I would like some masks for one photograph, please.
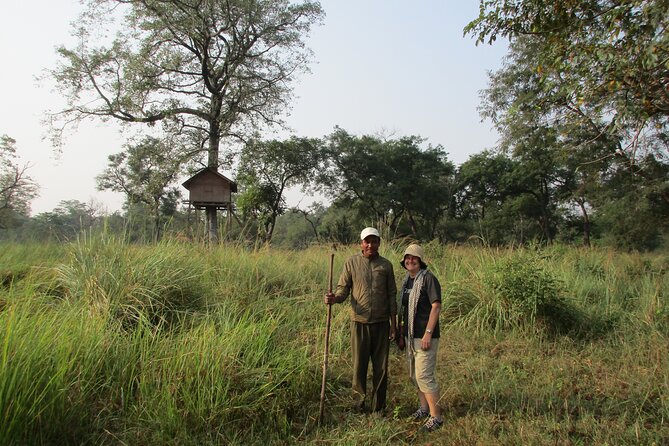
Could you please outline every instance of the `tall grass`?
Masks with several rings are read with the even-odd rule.
[[[71,261],[54,267],[56,288],[60,291],[64,300],[84,300],[92,310],[104,315],[112,315],[127,324],[134,324],[142,317],[146,317],[154,323],[165,322],[181,313],[196,310],[206,304],[204,293],[201,287],[204,262],[200,256],[190,258],[178,245],[163,245],[160,250],[148,250],[104,238],[88,240],[74,245],[70,255]]]
[[[75,438],[87,435],[92,425],[97,424],[91,408],[99,394],[101,381],[95,370],[104,362],[105,337],[109,335],[95,320],[91,321],[80,311],[66,309],[56,312],[23,307],[10,307],[0,314],[0,325],[2,329],[2,354],[0,362],[0,403],[2,418],[0,433],[0,443],[5,444],[38,442],[49,443],[61,438]]]
[[[664,444],[669,442],[669,387],[667,259],[657,256],[558,247],[526,250],[495,250],[427,244],[428,262],[443,286],[442,338],[438,370],[446,428],[434,434],[425,434],[404,418],[417,404],[416,392],[407,381],[403,356],[393,346],[388,414],[361,416],[351,412],[348,305],[333,307],[325,422],[317,425],[326,310],[321,297],[327,285],[328,247],[314,247],[299,252],[229,245],[214,247],[169,241],[154,246],[132,245],[117,240],[101,238],[60,246],[3,245],[0,256],[5,279],[0,290],[0,444],[331,444]],[[398,283],[403,272],[398,263],[406,242],[385,244],[381,252],[395,264]],[[335,275],[356,247],[342,247],[336,252]]]

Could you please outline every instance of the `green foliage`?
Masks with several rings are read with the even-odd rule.
[[[27,173],[28,165],[21,166],[16,163],[17,152],[15,140],[6,135],[0,136],[0,229],[5,229],[16,225],[21,216],[29,215],[30,201],[38,196],[38,186]]]
[[[476,36],[478,42],[493,41],[498,37],[510,38],[510,50],[503,67],[491,75],[489,87],[483,92],[482,115],[492,120],[501,135],[500,148],[506,150],[519,160],[521,184],[537,198],[536,208],[542,211],[538,220],[546,240],[552,240],[555,229],[560,226],[558,210],[562,209],[573,223],[579,215],[584,245],[591,244],[590,219],[594,222],[600,214],[610,213],[611,195],[626,196],[625,201],[653,199],[643,217],[648,228],[663,227],[669,195],[666,190],[667,153],[667,99],[656,79],[666,77],[667,44],[664,30],[667,25],[667,0],[632,2],[597,0],[562,3],[557,6],[541,1],[529,0],[512,4],[499,0],[481,0],[480,15],[465,28],[465,32]],[[639,248],[647,249],[656,243],[657,234],[634,230],[638,236],[627,240],[611,226],[611,231],[601,223],[599,229],[604,242],[613,246],[631,246],[637,243]],[[620,176],[627,176],[629,181],[621,182]]]
[[[323,239],[344,245],[354,244],[358,239],[359,233],[357,228],[363,225],[355,224],[359,221],[356,217],[357,212],[352,209],[336,206],[330,206],[322,219],[321,231]]]
[[[524,35],[545,45],[537,55],[536,70],[547,74],[546,87],[572,91],[576,105],[584,104],[616,111],[617,129],[628,126],[632,128],[657,122],[666,127],[667,99],[661,80],[667,69],[666,62],[669,50],[665,31],[669,20],[666,14],[669,3],[665,0],[650,0],[627,2],[608,0],[591,0],[561,3],[558,7],[539,0],[529,0],[510,5],[501,0],[481,0],[480,15],[465,28],[465,32],[476,36],[477,42],[494,41],[498,36],[513,39]],[[663,133],[666,129],[649,126],[648,130]]]
[[[99,320],[87,318],[86,314],[76,309],[65,309],[55,313],[44,307],[30,308],[23,305],[12,307],[0,313],[1,336],[3,348],[0,357],[0,404],[2,416],[0,432],[0,444],[32,443],[53,444],[63,441],[68,442],[90,435],[92,427],[100,428],[96,419],[88,408],[106,397],[101,388],[105,383],[105,376],[97,374],[97,368],[105,362],[105,332]]]
[[[416,237],[435,238],[437,221],[452,208],[455,166],[447,160],[447,154],[441,146],[421,148],[422,139],[415,136],[389,140],[367,135],[359,137],[348,134],[345,130],[337,128],[328,138],[327,152],[332,165],[324,186],[336,196],[334,206],[342,208],[354,208],[360,222],[378,222],[389,228],[391,233],[410,234]]]
[[[549,164],[536,163],[530,155],[510,157],[501,153],[483,152],[470,158],[461,165],[457,175],[458,187],[458,212],[462,219],[470,220],[478,236],[482,237],[489,245],[522,245],[530,241],[540,241],[551,242],[553,235],[553,227],[556,217],[552,191],[545,187],[551,173],[546,171]]]
[[[73,31],[80,39],[81,45],[72,49],[60,47],[61,65],[51,72],[71,106],[57,119],[74,120],[96,117],[114,118],[124,122],[165,123],[168,131],[198,138],[209,132],[212,167],[217,167],[220,138],[244,132],[244,125],[250,122],[270,122],[289,95],[287,85],[296,73],[304,68],[305,56],[302,39],[312,25],[322,17],[320,4],[307,2],[301,3],[249,1],[226,2],[210,1],[206,3],[152,2],[146,3],[109,0],[100,2],[90,1]],[[97,35],[115,24],[116,32],[113,42],[95,41]]]
[[[473,213],[480,218],[485,218],[488,208],[498,206],[511,191],[512,186],[508,177],[514,166],[514,162],[506,156],[500,153],[497,154],[485,151],[471,156],[458,169],[457,179],[462,201],[461,205],[464,213]]]
[[[668,202],[661,198],[662,190],[664,186],[668,165],[663,165],[651,157],[638,164],[636,168],[645,171],[650,181],[640,184],[635,174],[627,170],[618,170],[612,173],[607,177],[605,185],[600,189],[594,201],[597,211],[593,216],[593,222],[598,225],[599,238],[608,245],[620,249],[652,250],[658,248],[661,242],[661,237],[666,219],[669,214]]]
[[[516,320],[510,321],[513,326],[515,321],[534,323],[540,310],[547,305],[559,300],[559,283],[548,273],[539,266],[540,258],[533,256],[522,257],[514,256],[495,265],[491,275],[486,278],[486,282],[498,299],[502,301],[504,306],[508,308],[511,318]]]
[[[479,279],[475,289],[462,293],[456,293],[456,297],[445,306],[446,311],[458,310],[454,316],[454,323],[481,331],[485,331],[491,328],[497,331],[513,329],[526,330],[530,332],[551,334],[558,333],[564,334],[591,331],[588,327],[581,326],[588,323],[586,317],[574,304],[564,297],[564,284],[549,270],[550,265],[541,254],[524,250],[519,250],[498,259],[483,260],[483,265],[478,273]]]
[[[97,177],[98,190],[108,190],[124,193],[126,197],[126,206],[129,208],[137,203],[146,205],[153,220],[153,240],[160,240],[162,210],[166,207],[173,207],[180,195],[180,190],[172,185],[181,171],[184,156],[184,150],[177,142],[176,138],[169,139],[164,141],[151,137],[146,137],[137,143],[125,145],[126,151],[108,156],[108,165],[105,171]]]
[[[243,191],[236,199],[236,203],[244,218],[256,220],[258,224],[258,237],[265,242],[271,242],[278,217],[286,211],[285,196],[287,188],[299,185],[305,190],[316,185],[316,179],[323,168],[324,158],[320,140],[294,137],[284,141],[252,141],[244,147],[238,169],[237,180]]]
[[[31,234],[39,241],[75,241],[80,234],[94,229],[98,229],[102,227],[102,223],[100,219],[99,210],[93,206],[76,200],[66,200],[61,202],[50,212],[44,212],[37,215],[29,221],[25,223],[24,234]]]
[[[205,267],[196,267],[191,259],[184,258],[178,245],[167,245],[156,255],[141,248],[117,243],[113,239],[96,237],[77,243],[71,253],[72,259],[70,263],[59,266],[55,270],[54,284],[49,288],[57,291],[57,297],[71,302],[81,300],[85,301],[93,311],[103,315],[109,315],[126,326],[133,326],[144,318],[154,324],[160,324],[177,320],[181,314],[204,306],[203,290],[197,285]]]
[[[619,249],[648,251],[657,248],[660,243],[660,227],[650,223],[655,221],[652,209],[648,208],[648,203],[630,194],[617,201],[612,201],[602,205],[601,214],[596,217],[596,224],[608,228],[602,236],[603,243]]]
[[[291,84],[297,74],[304,71],[310,55],[303,42],[312,25],[322,20],[323,12],[319,3],[306,0],[302,2],[250,0],[222,1],[157,1],[89,0],[83,3],[88,7],[72,27],[78,45],[72,48],[58,47],[60,64],[50,73],[67,102],[64,110],[51,114],[51,130],[53,142],[60,145],[64,127],[88,119],[114,119],[122,123],[162,124],[165,134],[179,137],[190,150],[190,161],[200,162],[204,152],[207,167],[217,170],[225,154],[227,159],[231,153],[221,153],[221,142],[247,139],[258,127],[276,125],[291,96]],[[211,240],[218,239],[215,211],[207,214]],[[115,37],[111,39],[99,38],[107,32]]]
[[[304,249],[318,240],[319,235],[306,219],[304,215],[298,212],[290,211],[277,219],[277,224],[275,233],[273,239],[273,244],[278,247],[290,249]],[[316,215],[311,217],[319,218],[320,216]]]

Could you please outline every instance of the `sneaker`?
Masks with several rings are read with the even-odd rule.
[[[418,408],[415,412],[410,415],[410,418],[414,421],[418,421],[428,417],[430,415],[428,410],[426,410],[422,408]]]
[[[423,429],[429,432],[432,432],[442,427],[443,425],[443,420],[431,416],[425,423],[423,426]]]

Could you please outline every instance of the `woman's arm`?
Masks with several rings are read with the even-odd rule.
[[[436,328],[437,323],[439,319],[439,315],[441,307],[441,302],[437,301],[432,303],[431,309],[428,321],[424,335],[421,341],[421,350],[429,350],[431,346],[432,333]]]

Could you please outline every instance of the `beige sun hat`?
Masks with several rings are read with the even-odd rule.
[[[407,255],[409,255],[420,258],[421,269],[426,269],[427,265],[424,261],[424,250],[420,245],[416,244],[410,244],[406,249],[402,258],[400,262],[401,266],[406,269],[404,259]]]

